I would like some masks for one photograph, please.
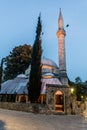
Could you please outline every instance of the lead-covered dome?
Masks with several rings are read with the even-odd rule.
[[[48,78],[54,77],[58,77],[59,73],[59,69],[56,63],[53,61],[47,58],[45,58],[41,60],[42,70],[42,77],[45,78],[43,77],[47,78],[50,77]],[[31,66],[31,64],[25,72],[25,75],[28,76],[30,75]],[[52,77],[52,75],[53,75],[53,76]]]
[[[41,62],[43,64],[41,65],[46,65],[51,66],[57,68],[58,68],[57,64],[53,61],[47,58],[43,58]]]
[[[41,64],[42,62],[42,76],[43,78],[47,78],[58,77],[59,73],[59,70],[57,64],[53,61],[49,59],[45,58],[46,59],[42,59]]]

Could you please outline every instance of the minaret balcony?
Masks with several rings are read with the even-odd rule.
[[[61,36],[66,36],[66,33],[64,29],[62,30],[58,30],[57,34],[58,38]]]

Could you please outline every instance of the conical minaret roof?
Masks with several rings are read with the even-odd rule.
[[[60,7],[59,19],[58,20],[58,25],[59,29],[64,29],[64,23],[62,14],[61,9]]]

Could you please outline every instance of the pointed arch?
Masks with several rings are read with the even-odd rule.
[[[55,100],[55,111],[59,112],[63,112],[64,110],[64,94],[61,90],[57,90],[55,93],[55,98],[54,96]]]

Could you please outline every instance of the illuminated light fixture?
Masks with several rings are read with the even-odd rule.
[[[71,94],[73,94],[74,90],[74,88],[71,88]]]

